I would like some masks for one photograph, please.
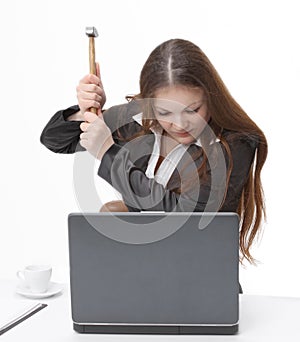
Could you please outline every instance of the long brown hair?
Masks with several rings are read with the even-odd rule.
[[[207,107],[211,118],[209,124],[214,133],[220,140],[228,154],[229,162],[227,181],[227,186],[232,168],[232,158],[229,145],[222,135],[223,129],[233,131],[237,134],[249,135],[257,140],[257,145],[255,157],[241,195],[237,211],[240,216],[240,240],[241,262],[244,258],[254,264],[255,260],[250,253],[250,248],[261,227],[262,220],[265,215],[265,209],[263,193],[260,176],[262,168],[267,156],[267,143],[264,133],[249,117],[231,95],[213,65],[199,47],[188,41],[180,39],[172,39],[163,43],[153,50],[143,67],[140,77],[140,94],[134,97],[144,99],[155,98],[156,91],[162,88],[177,85],[203,89],[207,103]],[[143,112],[143,122],[144,132],[148,132],[152,126],[157,125],[157,121],[153,117],[153,113],[149,114],[152,108],[149,103],[149,110],[147,115],[147,110]],[[206,162],[205,158],[198,170],[201,175]]]

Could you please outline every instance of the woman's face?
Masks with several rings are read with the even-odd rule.
[[[199,138],[209,119],[209,115],[207,112],[207,107],[205,99],[204,92],[201,88],[190,88],[183,86],[174,86],[160,89],[155,94],[154,106],[155,108],[155,117],[161,126],[169,136],[181,144],[190,144]]]

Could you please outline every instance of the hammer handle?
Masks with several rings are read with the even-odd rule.
[[[89,37],[89,60],[90,74],[92,74],[96,75],[96,71],[95,54],[95,48],[94,37]],[[90,111],[96,114],[97,114],[97,109],[95,108],[90,108]]]

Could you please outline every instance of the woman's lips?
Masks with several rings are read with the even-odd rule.
[[[173,132],[174,135],[180,137],[186,137],[190,135],[190,133],[185,131],[181,132]]]

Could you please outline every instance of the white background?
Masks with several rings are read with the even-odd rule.
[[[101,64],[102,76],[108,99],[105,107],[125,102],[124,95],[138,92],[139,73],[149,53],[160,43],[171,38],[184,38],[192,41],[202,48],[215,66],[234,97],[266,134],[269,144],[269,155],[262,174],[267,208],[267,222],[264,226],[264,233],[251,252],[261,262],[257,267],[249,265],[240,269],[240,277],[245,293],[296,296],[300,296],[299,259],[300,226],[299,221],[299,196],[300,186],[298,166],[299,99],[300,61],[299,37],[300,27],[298,1],[232,1],[195,0],[125,1],[64,1],[2,0],[0,6],[1,61],[0,65],[1,109],[1,174],[0,183],[1,203],[0,278],[14,278],[17,270],[31,263],[50,263],[53,267],[53,279],[57,281],[68,281],[67,217],[69,212],[79,211],[73,189],[73,169],[74,155],[56,155],[40,144],[39,140],[42,129],[56,111],[76,103],[75,88],[80,78],[88,73],[88,39],[85,34],[85,26],[96,26],[100,34],[96,41],[96,55]]]

